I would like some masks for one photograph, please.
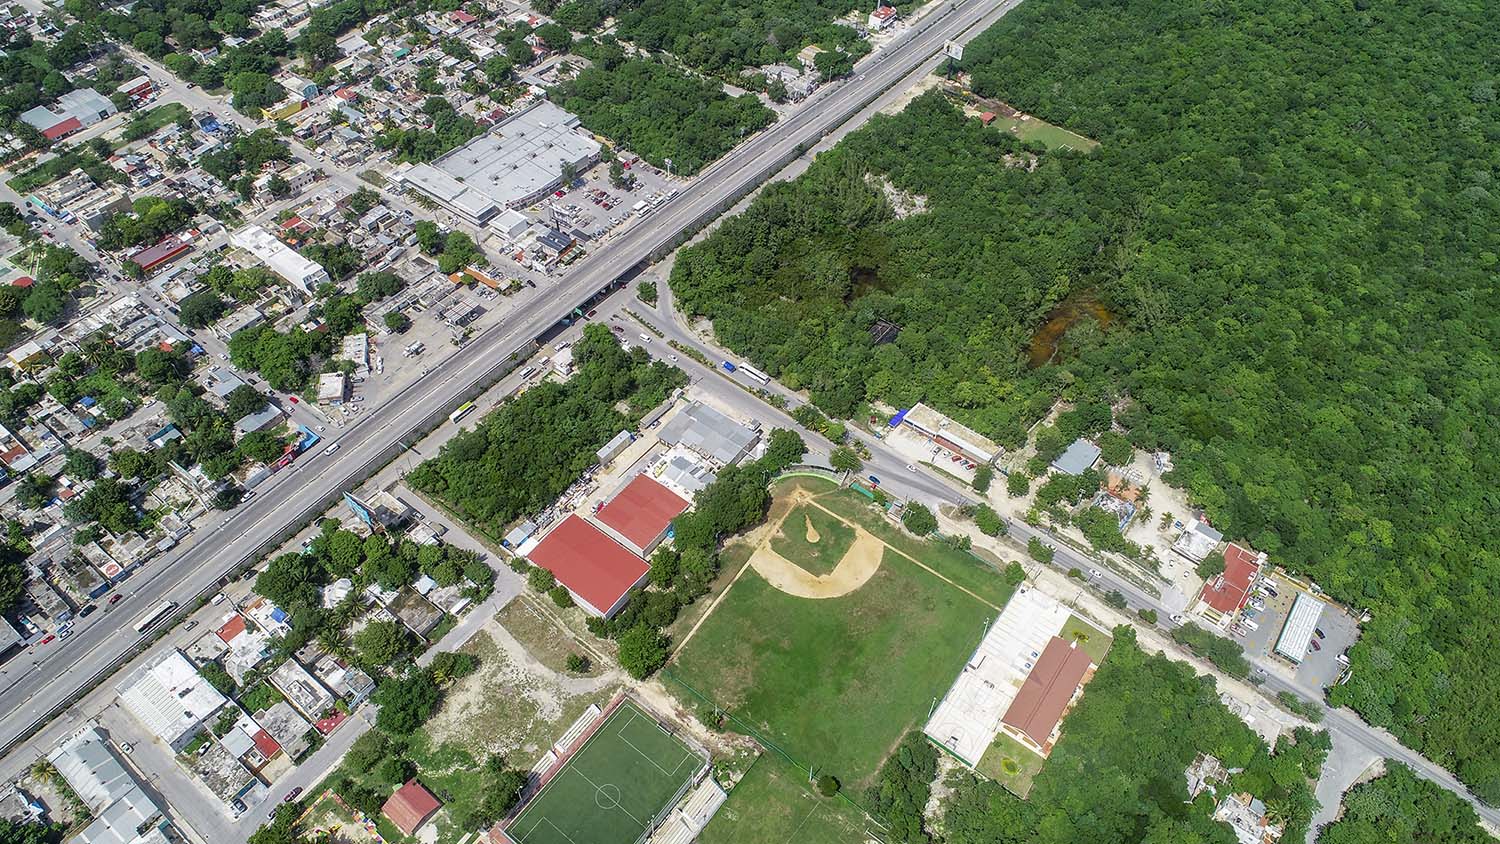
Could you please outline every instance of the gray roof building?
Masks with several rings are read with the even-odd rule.
[[[55,109],[40,105],[21,114],[20,119],[54,140],[72,131],[91,126],[116,113],[117,109],[110,99],[91,89],[85,88],[65,93],[58,98]],[[76,121],[76,125],[64,126],[71,121]]]
[[[475,225],[484,225],[504,210],[529,205],[560,186],[562,171],[567,165],[581,170],[598,159],[602,146],[579,130],[579,118],[548,101],[543,101],[495,125],[491,130],[429,164],[416,164],[399,175],[399,179]]]
[[[1082,438],[1078,438],[1059,457],[1052,462],[1051,466],[1060,472],[1070,475],[1079,475],[1093,466],[1100,456],[1101,448]]]
[[[749,429],[711,407],[695,401],[682,410],[668,422],[661,426],[659,438],[670,445],[681,445],[721,465],[732,465],[745,457],[760,436],[757,432]]]
[[[247,434],[265,429],[275,424],[281,419],[282,413],[276,406],[268,403],[260,411],[247,415],[236,421],[234,426],[237,439]]]
[[[0,616],[0,654],[21,643],[22,637],[20,633],[6,620]]]
[[[89,728],[72,735],[51,752],[48,758],[65,780],[96,816],[91,823],[69,840],[69,844],[168,844],[167,830],[170,825],[159,808],[142,789],[96,729]]]

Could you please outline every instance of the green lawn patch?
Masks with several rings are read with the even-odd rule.
[[[996,781],[1018,796],[1024,798],[1030,792],[1033,779],[1041,770],[1046,761],[1040,756],[1002,731],[980,759],[977,769],[980,773]]]
[[[126,125],[122,135],[122,143],[115,145],[117,149],[126,144],[146,137],[163,127],[189,117],[190,113],[186,106],[180,103],[172,102],[136,114]]]
[[[793,597],[771,586],[753,570],[746,571],[676,657],[668,674],[681,682],[668,684],[691,709],[701,702],[683,683],[733,714],[730,729],[752,729],[802,763],[838,777],[855,794],[872,782],[881,763],[908,729],[920,726],[934,699],[944,693],[978,642],[985,622],[996,613],[989,607],[887,549],[879,570],[859,589],[843,597],[817,600]]]
[[[674,736],[667,734],[651,716],[627,699],[524,807],[504,832],[519,844],[634,844],[658,814],[703,768],[707,760]]]
[[[772,549],[789,561],[815,575],[821,576],[830,573],[839,563],[854,541],[855,531],[853,527],[822,509],[804,504],[794,507],[782,522],[780,532],[770,540]]]
[[[1113,642],[1112,636],[1076,615],[1072,615],[1067,621],[1058,635],[1065,640],[1071,642],[1076,640],[1096,665],[1102,664]]]
[[[698,839],[703,844],[762,844],[767,841],[782,844],[864,844],[869,838],[865,831],[867,821],[862,812],[842,799],[821,797],[812,790],[805,774],[771,752],[760,757],[734,788],[728,798]]]

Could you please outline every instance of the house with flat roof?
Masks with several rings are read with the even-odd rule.
[[[647,475],[638,474],[612,498],[603,504],[595,515],[595,519],[617,540],[644,558],[652,553],[669,532],[673,519],[688,508],[690,502]]]
[[[288,659],[274,670],[268,678],[273,686],[284,695],[297,711],[309,720],[315,720],[321,717],[326,711],[334,706],[335,696],[330,692],[310,673],[294,659]]]
[[[1173,551],[1195,563],[1200,562],[1211,553],[1223,539],[1223,534],[1198,518],[1191,518],[1186,524],[1182,533],[1173,544]]]
[[[182,652],[174,648],[151,657],[129,674],[117,687],[118,701],[155,736],[177,752],[187,745],[203,726],[228,700],[205,680]]]
[[[570,593],[578,604],[593,615],[610,618],[624,606],[633,590],[646,582],[650,568],[643,559],[625,548],[591,523],[577,515],[570,515],[548,534],[527,555],[531,562],[549,570]]]

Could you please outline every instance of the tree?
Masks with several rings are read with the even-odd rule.
[[[837,471],[853,474],[860,472],[864,466],[859,456],[852,448],[845,446],[837,446],[830,452],[829,459],[830,466]]]
[[[644,679],[665,664],[668,654],[668,642],[658,631],[644,624],[638,624],[625,632],[618,639],[620,663],[631,676],[637,679]]]
[[[1216,551],[1210,553],[1197,563],[1196,572],[1200,578],[1207,581],[1224,572],[1226,567],[1226,561],[1223,553]]]
[[[97,478],[100,472],[100,462],[98,458],[89,452],[80,449],[70,448],[65,451],[64,469],[67,474],[75,479],[85,481]]]
[[[1042,542],[1040,538],[1033,536],[1028,539],[1027,548],[1028,553],[1033,559],[1045,564],[1049,564],[1053,561],[1055,552],[1052,547]]]
[[[212,290],[202,290],[183,299],[179,307],[179,318],[184,325],[190,328],[203,328],[218,320],[227,311],[227,303]]]
[[[367,665],[374,666],[383,666],[391,664],[408,650],[411,645],[411,640],[404,627],[393,621],[376,621],[367,625],[354,635],[354,645]]]
[[[1106,604],[1117,609],[1123,609],[1127,606],[1127,601],[1124,595],[1117,590],[1111,590],[1105,594],[1104,599]]]
[[[382,680],[370,700],[379,707],[376,723],[377,728],[392,736],[402,737],[411,735],[433,714],[441,700],[441,691],[428,672],[420,669],[412,669],[403,677]]]
[[[981,532],[989,536],[998,536],[1008,533],[1008,528],[1006,523],[993,508],[986,505],[982,505],[976,510],[974,519],[977,526]]]
[[[835,795],[839,792],[841,785],[837,778],[829,774],[825,774],[818,777],[816,786],[819,794],[825,797],[831,797]]]
[[[188,364],[183,355],[175,351],[165,351],[155,348],[146,348],[137,353],[135,363],[136,372],[143,378],[156,385],[180,381],[184,379],[188,370]]]
[[[768,439],[767,449],[762,462],[774,471],[781,471],[800,462],[806,453],[807,447],[801,436],[792,430],[778,428],[772,430]]]
[[[383,320],[387,328],[394,332],[399,333],[405,332],[411,325],[411,320],[403,313],[399,311],[390,311],[385,314]]]
[[[1019,469],[1014,469],[1008,475],[1006,481],[1007,495],[1012,498],[1024,497],[1030,491],[1030,479],[1026,473]]]
[[[345,754],[343,761],[353,770],[362,771],[373,770],[392,750],[392,743],[386,733],[377,730],[365,732],[356,739]]]
[[[656,284],[651,281],[643,281],[637,287],[637,295],[640,300],[654,307],[658,298],[658,293]]]
[[[983,494],[987,492],[993,480],[994,472],[993,467],[987,464],[983,464],[976,469],[970,486],[976,491]]]
[[[392,786],[404,783],[416,774],[416,766],[409,760],[399,756],[393,755],[384,758],[373,769],[376,779],[381,783]]]
[[[540,593],[548,593],[558,585],[555,577],[551,571],[540,566],[536,566],[531,569],[527,577],[529,586],[534,590]]]
[[[473,655],[459,652],[439,652],[434,657],[430,666],[434,681],[441,685],[472,674],[478,669],[478,661]]]
[[[918,536],[925,536],[937,530],[938,524],[936,518],[930,509],[923,505],[914,501],[909,501],[905,506],[902,513],[902,523],[909,531]]]
[[[66,311],[70,297],[58,283],[49,279],[42,279],[35,283],[22,301],[22,310],[28,318],[40,324],[50,324],[56,322]]]
[[[586,672],[590,669],[590,664],[589,660],[579,654],[570,652],[567,656],[566,661],[566,667],[569,672],[577,674],[581,674]]]
[[[1133,449],[1129,441],[1123,435],[1111,430],[1106,430],[1095,437],[1095,444],[1101,448],[1101,458],[1107,465],[1116,466],[1124,466],[1129,464],[1133,458]]]

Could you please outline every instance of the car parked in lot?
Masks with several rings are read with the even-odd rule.
[[[1310,644],[1313,651],[1321,651],[1321,646],[1317,640],[1313,639],[1314,640],[1310,640]]]
[[[1326,635],[1322,629],[1315,627],[1315,633],[1318,639],[1325,639]]]

